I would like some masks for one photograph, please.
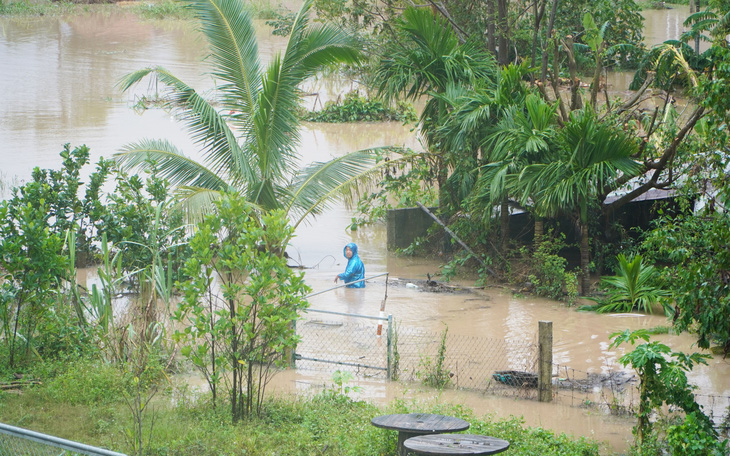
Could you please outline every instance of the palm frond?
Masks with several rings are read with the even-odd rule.
[[[158,71],[167,71],[160,67],[149,67],[147,68],[141,69],[123,76],[116,84],[115,86],[119,88],[123,92],[127,91],[128,89],[137,84],[146,77],[152,73]]]
[[[255,30],[251,16],[242,2],[226,0],[188,0],[197,18],[201,21],[202,31],[206,37],[211,48],[210,61],[213,67],[212,75],[217,79],[225,82],[217,87],[218,91],[223,94],[221,100],[227,108],[251,115],[255,110],[261,88],[261,69]]]
[[[238,183],[251,181],[254,177],[254,173],[251,167],[252,157],[245,155],[245,151],[239,147],[235,136],[222,116],[206,99],[201,96],[191,87],[162,67],[152,67],[129,74],[120,80],[120,85],[126,90],[147,75],[151,75],[166,86],[166,105],[181,118],[195,143],[199,145],[210,169],[218,173],[225,173],[232,182]]]
[[[222,198],[225,192],[213,190],[207,188],[191,186],[179,186],[175,191],[174,195],[179,207],[185,215],[186,222],[190,224],[196,224],[201,221],[207,215],[211,213],[215,210],[215,206],[214,202]]]
[[[290,187],[291,199],[286,209],[297,217],[294,227],[298,226],[308,215],[317,213],[326,207],[338,197],[351,195],[360,186],[364,186],[370,181],[381,176],[382,170],[394,164],[398,159],[376,163],[377,151],[390,151],[386,147],[356,151],[334,159],[328,162],[316,162],[306,167],[296,176]]]
[[[138,142],[125,145],[120,152],[115,154],[113,159],[124,168],[140,170],[149,169],[154,166],[160,177],[167,179],[174,186],[189,185],[219,191],[228,188],[229,184],[215,172],[206,168],[202,165],[186,156],[170,142],[165,140],[152,140],[146,139]]]

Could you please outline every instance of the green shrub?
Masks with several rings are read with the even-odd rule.
[[[670,426],[667,431],[667,441],[671,455],[696,456],[722,456],[728,454],[727,440],[721,442],[714,436],[707,431],[705,426],[699,421],[695,413],[689,413],[681,424]]]
[[[644,264],[642,255],[637,255],[631,259],[627,259],[622,253],[617,256],[619,267],[618,275],[603,278],[600,286],[608,292],[608,298],[591,308],[599,313],[612,312],[630,312],[634,310],[651,313],[654,306],[664,298],[669,297],[670,293],[656,285],[658,281],[658,274],[654,266]]]
[[[124,383],[121,371],[110,364],[98,361],[82,360],[69,364],[67,370],[51,380],[48,384],[46,391],[52,400],[75,405],[81,404],[86,405],[111,403],[120,400],[124,392]]]
[[[391,121],[414,122],[417,118],[414,108],[410,104],[402,102],[398,103],[395,108],[390,108],[384,105],[382,101],[370,99],[359,95],[357,91],[346,94],[342,102],[328,102],[322,110],[314,112],[307,112],[302,115],[303,119],[312,122],[327,122],[334,123],[364,121]]]
[[[554,237],[552,230],[547,235],[535,242],[535,251],[530,255],[526,248],[522,248],[520,252],[524,256],[528,257],[528,280],[533,285],[535,294],[552,299],[566,299],[571,305],[578,296],[577,286],[577,277],[574,272],[566,271],[567,260],[558,254],[566,246],[564,233]]]

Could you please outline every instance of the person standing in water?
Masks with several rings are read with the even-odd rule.
[[[347,266],[345,272],[339,274],[335,277],[334,282],[337,283],[338,279],[342,279],[346,283],[353,282],[365,278],[365,270],[364,265],[358,254],[358,249],[356,243],[348,243],[344,249],[344,255],[348,260]],[[365,280],[347,285],[348,288],[361,288],[365,287]]]

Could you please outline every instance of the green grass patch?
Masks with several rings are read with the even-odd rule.
[[[69,2],[34,2],[21,1],[17,2],[0,2],[0,16],[6,16],[29,17],[46,16],[56,16],[73,13],[79,10],[79,5]]]
[[[150,20],[173,19],[180,19],[185,20],[194,18],[192,11],[184,6],[185,4],[181,2],[166,0],[161,1],[143,1],[134,3],[130,8],[135,14],[144,19]]]
[[[246,420],[237,424],[231,423],[229,407],[212,408],[206,397],[191,396],[185,387],[176,391],[170,389],[156,397],[146,424],[153,423],[150,444],[144,453],[151,456],[174,455],[198,456],[239,455],[310,455],[321,454],[363,456],[396,455],[397,433],[373,427],[369,421],[377,415],[389,413],[428,412],[456,416],[472,423],[469,433],[495,436],[511,441],[510,455],[599,455],[599,444],[585,439],[577,439],[538,428],[526,428],[520,418],[499,420],[489,416],[477,417],[465,407],[445,404],[427,404],[397,400],[386,407],[350,400],[346,396],[327,393],[306,397],[279,397],[268,400],[260,418]],[[90,382],[102,382],[101,376],[115,374],[102,369],[82,384],[75,385],[67,381],[76,375],[68,373],[20,395],[5,393],[0,395],[0,421],[9,424],[121,452],[130,453],[127,436],[132,422],[128,409],[121,399],[109,402],[114,395],[103,395],[104,405],[87,402],[93,394],[80,401],[81,390],[88,388]],[[59,394],[60,385],[69,392]],[[68,371],[81,371],[80,367]]]

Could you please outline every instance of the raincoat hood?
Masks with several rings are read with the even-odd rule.
[[[358,248],[356,244],[354,243],[348,243],[343,249],[343,254],[347,259],[346,254],[346,249],[349,247],[353,253],[353,258],[357,256],[358,254]]]

